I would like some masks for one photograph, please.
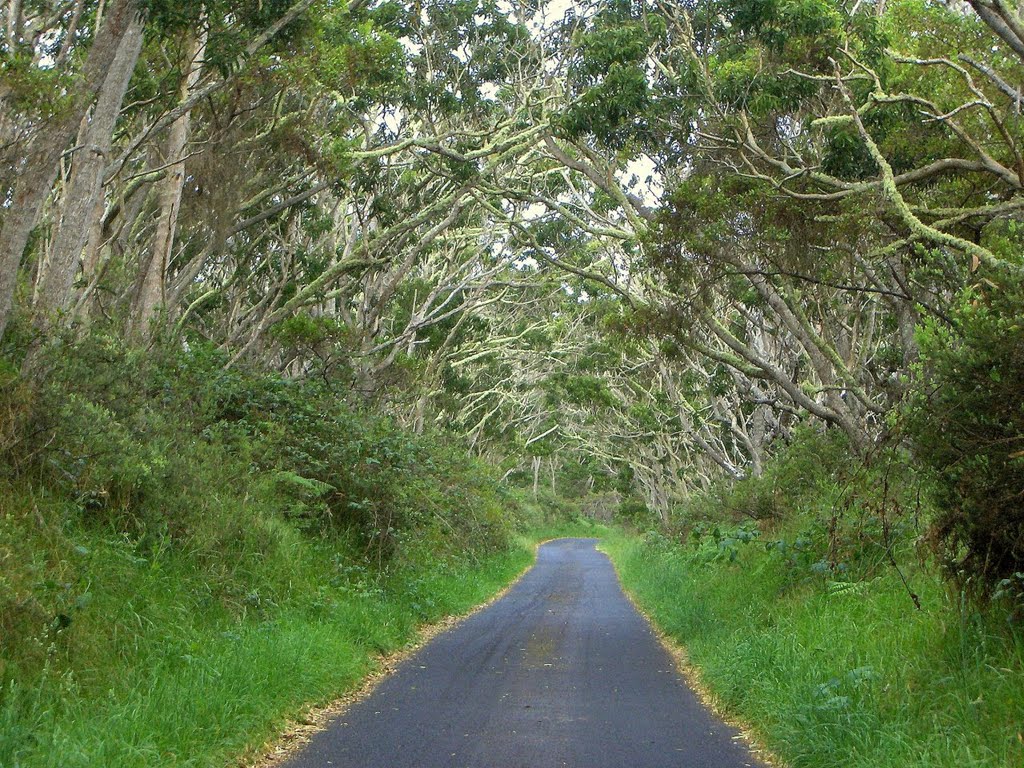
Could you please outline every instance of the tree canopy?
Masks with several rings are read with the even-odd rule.
[[[108,334],[142,350],[161,345],[219,349],[228,366],[251,364],[321,381],[340,397],[382,409],[419,432],[434,424],[523,482],[563,482],[575,493],[617,490],[665,516],[675,502],[718,478],[757,475],[799,425],[841,432],[854,455],[870,456],[886,445],[908,446],[946,480],[950,556],[997,577],[1024,568],[1024,522],[1020,510],[1024,429],[1019,377],[1022,273],[1024,18],[1005,0],[597,0],[586,2],[475,0],[191,0],[12,0],[0,7],[0,344],[17,355],[25,375],[45,375],[45,350],[89,334]],[[1004,489],[982,516],[974,484]]]

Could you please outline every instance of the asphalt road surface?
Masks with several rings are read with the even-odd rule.
[[[751,756],[733,729],[714,718],[687,687],[647,623],[624,596],[608,558],[594,549],[594,539],[561,539],[541,546],[536,565],[500,600],[435,639],[406,661],[367,698],[355,704],[284,764],[290,768],[734,768],[763,765]]]

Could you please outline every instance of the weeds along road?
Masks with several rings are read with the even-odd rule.
[[[536,564],[501,600],[438,637],[405,662],[367,698],[349,708],[284,765],[290,768],[597,768],[736,768],[759,765],[731,728],[714,718],[689,690],[649,626],[623,594],[611,564],[590,539],[562,539],[541,546]]]

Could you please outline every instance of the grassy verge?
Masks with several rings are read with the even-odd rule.
[[[753,537],[694,537],[685,544],[653,533],[642,539],[613,534],[602,545],[616,563],[624,584],[664,631],[684,645],[704,682],[725,712],[752,726],[764,745],[791,767],[838,768],[1008,766],[1024,765],[1024,640],[998,621],[961,605],[928,567],[908,565],[906,572],[923,606],[918,611],[895,570],[881,571],[868,581],[846,582],[824,574],[795,575],[791,562]]]
[[[293,590],[284,604],[259,604],[259,596],[250,594],[248,611],[225,611],[218,599],[203,600],[193,561],[171,552],[150,560],[109,539],[97,538],[78,544],[91,564],[94,600],[75,615],[76,632],[88,642],[81,647],[62,647],[63,637],[52,638],[48,668],[30,690],[9,682],[0,709],[0,765],[15,767],[125,766],[222,766],[279,733],[288,719],[353,687],[373,669],[375,656],[398,648],[413,639],[418,625],[468,610],[504,586],[532,560],[532,549],[523,540],[510,550],[463,563],[403,569],[382,577],[338,562],[353,562],[333,547],[297,540],[291,553]]]
[[[223,766],[280,733],[288,719],[351,689],[372,670],[376,657],[397,650],[415,637],[417,627],[466,610],[488,598],[530,562],[534,548],[521,531],[563,515],[498,485],[494,469],[466,457],[464,448],[443,433],[415,434],[359,403],[348,404],[325,382],[292,380],[270,371],[226,368],[222,353],[202,347],[133,352],[114,339],[97,336],[49,350],[44,375],[26,379],[15,361],[0,356],[0,765],[4,768],[184,766]]]

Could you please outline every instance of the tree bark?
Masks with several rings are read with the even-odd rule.
[[[0,339],[2,339],[11,314],[21,261],[42,207],[50,192],[58,171],[61,157],[76,134],[84,116],[91,105],[120,47],[120,42],[138,15],[136,0],[114,0],[90,49],[82,70],[73,87],[74,95],[69,106],[63,113],[42,127],[30,145],[14,186],[12,201],[0,228]]]
[[[9,0],[6,24],[6,36],[8,47],[13,50],[17,45],[20,35],[21,27],[22,5],[20,0]]]
[[[103,177],[109,158],[116,121],[141,49],[144,26],[140,17],[135,17],[122,37],[116,56],[102,86],[85,134],[83,145],[75,155],[56,234],[39,284],[36,317],[37,324],[46,324],[57,314],[67,309],[71,296],[71,288],[78,270],[81,254],[102,211]]]
[[[185,111],[170,125],[165,161],[171,165],[160,189],[160,212],[152,248],[141,266],[139,287],[133,303],[129,324],[129,336],[138,342],[145,343],[152,339],[153,324],[166,304],[165,287],[166,270],[172,256],[185,177],[185,151],[189,135],[191,111]],[[181,84],[179,101],[185,103],[196,87],[202,68],[199,60],[205,45],[204,35],[200,33],[193,37],[189,46],[188,71]]]

